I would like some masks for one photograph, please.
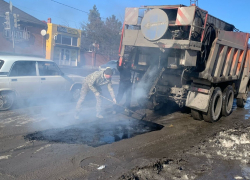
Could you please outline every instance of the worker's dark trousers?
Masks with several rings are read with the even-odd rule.
[[[82,87],[79,100],[78,101],[76,107],[76,113],[80,113],[81,111],[81,106],[87,94],[90,89],[87,83],[84,82],[82,85]],[[100,96],[95,96],[97,101],[96,106],[96,113],[99,114],[100,114],[101,108],[101,104],[102,102]]]
[[[117,103],[121,103],[120,102],[122,99],[124,95],[125,93],[126,95],[126,100],[124,105],[127,109],[128,107],[129,109],[131,101],[132,89],[132,83],[129,81],[120,81],[119,85],[118,92],[116,99]]]

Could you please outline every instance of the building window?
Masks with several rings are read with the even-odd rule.
[[[77,46],[77,39],[78,38],[74,37],[72,39],[72,46]]]
[[[77,46],[77,39],[79,38],[75,37],[67,36],[58,34],[55,40],[55,43],[65,45],[73,46]]]
[[[66,45],[70,45],[71,46],[72,45],[71,41],[72,37],[66,36],[62,36],[62,44]]]
[[[55,42],[56,43],[61,44],[61,35],[59,33],[56,37]]]

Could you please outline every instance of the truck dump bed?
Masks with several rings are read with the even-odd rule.
[[[241,72],[245,61],[249,62],[249,56],[245,58],[247,53],[249,34],[240,32],[222,31],[218,31],[218,36],[213,43],[208,59],[206,65],[205,70],[199,74],[199,78],[206,79],[213,83],[225,82],[226,81],[236,80],[240,78]]]

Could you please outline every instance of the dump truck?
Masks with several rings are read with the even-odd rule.
[[[121,39],[119,53],[119,67],[125,61],[131,62],[131,70],[135,72],[140,79],[135,88],[133,93],[139,104],[143,104],[154,109],[156,109],[169,102],[175,102],[181,107],[185,106],[191,109],[191,114],[194,119],[201,120],[203,119],[208,122],[215,122],[219,120],[221,116],[228,116],[232,112],[233,104],[236,98],[238,107],[244,107],[247,99],[250,71],[249,67],[250,59],[249,33],[240,32],[235,26],[209,14],[207,11],[200,8],[195,3],[189,6],[179,5],[143,6],[136,8],[126,8],[124,23],[121,35]]]

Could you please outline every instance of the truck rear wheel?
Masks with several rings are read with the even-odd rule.
[[[191,113],[192,117],[196,120],[203,120],[203,117],[201,112],[197,110],[193,109],[191,109]]]
[[[210,122],[212,123],[217,121],[219,118],[221,113],[222,107],[222,92],[220,88],[218,87],[216,87],[213,92],[213,93],[209,102],[208,112],[203,114],[203,117],[205,121]]]
[[[224,91],[223,90],[222,107],[222,114],[223,116],[227,116],[231,113],[234,99],[234,91],[232,86],[230,84],[229,87],[228,85]]]

